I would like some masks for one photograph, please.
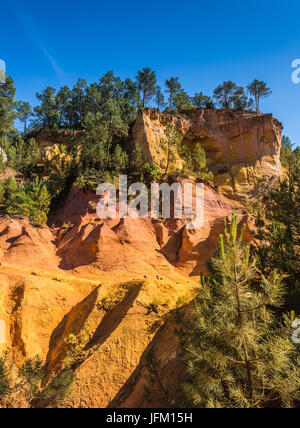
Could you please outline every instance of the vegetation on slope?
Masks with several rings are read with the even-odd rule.
[[[291,341],[292,332],[291,326],[296,314],[278,316],[278,309],[285,305],[285,292],[284,277],[274,271],[268,276],[263,275],[257,268],[257,262],[250,254],[250,246],[246,246],[242,241],[243,230],[240,239],[237,235],[237,217],[234,215],[230,231],[225,224],[225,235],[220,236],[218,254],[210,261],[211,277],[207,280],[202,279],[202,288],[196,302],[196,309],[190,327],[182,340],[190,381],[184,384],[185,405],[194,407],[215,408],[246,408],[293,407],[300,398],[300,349]]]
[[[123,81],[111,72],[106,73],[98,82],[90,85],[81,78],[73,88],[64,87],[57,91],[49,86],[37,96],[39,103],[33,110],[28,103],[15,101],[14,81],[8,77],[6,84],[0,86],[0,148],[0,169],[11,168],[19,173],[18,183],[14,178],[0,180],[0,203],[3,211],[11,215],[25,215],[35,224],[46,224],[48,213],[73,184],[80,190],[101,180],[113,180],[120,174],[126,173],[132,181],[168,180],[170,162],[177,152],[185,161],[184,167],[177,176],[192,174],[200,179],[210,179],[204,149],[198,144],[192,153],[183,146],[180,134],[169,124],[164,143],[168,161],[164,170],[157,165],[143,162],[140,148],[132,145],[127,137],[139,111],[155,102],[158,108],[171,112],[197,108],[221,108],[241,111],[253,109],[253,97],[258,112],[261,99],[270,95],[270,90],[264,82],[254,81],[245,89],[231,82],[225,82],[216,88],[212,97],[199,92],[190,97],[182,87],[178,78],[172,77],[166,81],[167,98],[157,83],[156,74],[149,68],[138,72],[136,82],[129,79]],[[221,239],[218,253],[211,263],[212,277],[203,286],[195,314],[195,324],[183,341],[189,371],[194,379],[185,386],[186,400],[190,405],[202,407],[247,407],[292,406],[299,391],[299,354],[290,339],[290,325],[296,314],[282,315],[287,309],[299,312],[300,278],[299,255],[299,200],[300,155],[299,148],[294,150],[286,136],[283,140],[282,163],[288,174],[266,195],[257,210],[257,233],[254,257],[237,237],[235,219],[230,231]],[[45,390],[41,388],[44,366],[39,360],[27,361],[16,374],[21,383],[12,385],[10,367],[5,359],[0,359],[0,396],[2,400],[15,393],[19,384],[29,395],[28,403],[31,405],[41,398]],[[44,160],[35,140],[26,136],[30,130],[69,129],[70,140],[68,146],[60,146],[60,153],[65,156],[57,169],[57,158]],[[62,384],[54,384],[56,392],[62,392],[71,381],[67,375]],[[24,124],[24,133],[18,132],[13,125],[18,117]]]

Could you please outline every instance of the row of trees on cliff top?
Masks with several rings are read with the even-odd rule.
[[[129,128],[137,113],[137,108],[124,92],[124,83],[109,72],[95,88],[78,84],[74,89],[70,113],[74,119],[74,127],[86,131],[79,133],[69,133],[68,145],[59,145],[48,158],[43,156],[36,140],[14,130],[14,120],[17,116],[24,121],[26,129],[31,111],[29,104],[16,102],[14,83],[10,77],[0,89],[0,107],[2,107],[0,119],[0,174],[7,166],[22,175],[22,180],[28,181],[28,184],[17,186],[13,179],[0,180],[0,209],[11,215],[23,215],[29,218],[32,223],[45,224],[51,206],[55,207],[58,201],[64,197],[73,184],[79,189],[92,188],[101,181],[112,181],[121,174],[125,174],[134,181],[144,182],[167,179],[170,174],[170,165],[178,150],[185,162],[181,170],[176,171],[177,177],[193,174],[199,178],[210,179],[211,175],[207,169],[205,151],[198,143],[194,150],[189,151],[181,144],[182,136],[169,126],[163,144],[167,153],[167,161],[161,161],[159,165],[146,163],[142,159],[141,149],[132,142],[127,139]],[[48,87],[41,97],[42,105],[36,107],[38,127],[57,128],[57,119],[62,127],[68,115],[68,107],[63,111],[62,106],[66,105],[60,91],[54,98],[54,90]],[[139,99],[143,102],[150,96],[145,88]]]
[[[4,110],[11,115],[4,120],[7,128],[11,118],[18,118],[24,125],[24,134],[30,129],[58,128],[81,129],[88,113],[96,114],[101,113],[106,119],[119,122],[122,127],[126,127],[134,121],[139,111],[148,106],[155,106],[161,110],[186,110],[198,108],[205,108],[210,109],[219,108],[239,111],[255,109],[259,111],[261,99],[270,95],[271,91],[265,82],[255,80],[245,88],[237,85],[231,81],[224,82],[215,89],[212,97],[200,92],[190,96],[183,88],[178,77],[171,77],[165,81],[165,91],[158,85],[156,73],[148,67],[138,72],[135,81],[128,78],[123,81],[111,71],[103,75],[98,82],[88,85],[86,79],[79,79],[72,89],[65,85],[58,90],[50,86],[40,93],[36,94],[38,105],[32,109],[28,102],[18,102],[10,103],[10,110],[2,106],[0,114],[4,114]],[[9,78],[6,85],[1,85],[0,92],[6,91],[7,101],[15,91],[13,81]]]

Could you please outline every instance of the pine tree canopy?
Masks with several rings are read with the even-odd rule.
[[[276,317],[275,308],[280,308],[284,302],[285,292],[282,279],[275,271],[271,277],[260,276],[259,283],[257,279],[258,274],[255,261],[250,255],[250,248],[242,242],[243,231],[239,238],[237,231],[237,217],[233,215],[231,227],[225,226],[225,235],[220,236],[218,253],[211,261],[212,276],[207,280],[202,279],[202,288],[199,296],[196,300],[195,311],[188,335],[182,339],[187,368],[190,379],[183,387],[187,405],[208,408],[254,408],[277,407],[293,407],[296,400],[300,398],[300,349],[293,344],[291,338],[291,327],[293,316],[285,315],[280,322]]]

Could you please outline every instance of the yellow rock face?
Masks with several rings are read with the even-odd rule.
[[[6,335],[6,343],[0,343],[0,353],[6,349],[10,349],[17,364],[21,364],[26,359],[38,355],[48,363],[48,373],[55,372],[66,355],[66,339],[71,335],[83,334],[85,338],[86,356],[76,369],[76,378],[70,395],[61,405],[65,407],[107,407],[137,367],[144,352],[163,322],[163,318],[170,310],[174,309],[178,298],[189,295],[190,300],[194,294],[195,283],[182,279],[181,284],[166,280],[161,281],[155,278],[119,283],[104,281],[101,285],[95,281],[77,278],[71,275],[37,270],[33,274],[23,268],[2,264],[0,271],[1,286],[0,291],[0,327],[5,323]]]
[[[151,110],[151,115],[149,115],[145,112],[138,117],[133,130],[134,138],[135,142],[141,147],[143,157],[146,162],[155,163],[163,169],[166,165],[167,161],[167,154],[164,148],[165,134],[168,123],[172,123],[181,133],[188,124],[187,120],[174,117],[173,115],[166,115],[162,116],[157,110]],[[175,162],[174,159],[169,170],[174,171],[182,168],[183,163],[179,156],[175,154]]]
[[[207,185],[204,194],[205,223],[200,230],[184,230],[186,220],[169,219],[165,222],[149,219],[117,219],[96,221],[96,214],[89,208],[98,196],[88,192],[71,192],[64,205],[51,220],[57,226],[51,229],[47,227],[36,228],[25,219],[13,219],[8,216],[0,216],[0,353],[8,348],[19,366],[26,359],[39,355],[47,364],[48,373],[57,373],[66,355],[66,340],[71,336],[83,335],[85,354],[82,362],[76,366],[74,383],[69,398],[59,405],[63,407],[106,407],[112,402],[120,406],[126,405],[147,407],[151,404],[145,395],[145,385],[152,386],[141,375],[140,369],[150,348],[156,343],[168,369],[164,374],[167,384],[171,378],[173,386],[180,387],[177,364],[178,345],[174,322],[164,328],[164,335],[159,334],[160,329],[176,308],[192,300],[199,286],[199,272],[206,272],[206,260],[215,253],[218,236],[224,229],[224,220],[229,219],[233,209],[228,200]],[[239,215],[240,228],[246,221],[247,231],[251,236],[251,220],[249,216]],[[152,393],[154,402],[166,405],[156,393],[156,384]],[[130,388],[137,387],[133,395],[127,389],[129,381]],[[3,338],[3,324],[5,328],[5,342]]]

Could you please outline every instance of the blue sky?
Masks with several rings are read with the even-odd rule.
[[[300,111],[300,86],[292,83],[292,61],[300,56],[300,4],[298,0],[252,0],[248,1],[234,0],[216,0],[212,3],[205,0],[161,0],[143,1],[45,0],[8,0],[1,5],[1,34],[0,58],[6,61],[7,71],[15,80],[18,98],[35,103],[35,93],[42,90],[47,86],[73,85],[78,77],[85,77],[90,82],[96,81],[106,70],[112,70],[122,78],[129,77],[134,78],[138,69],[148,66],[156,70],[161,87],[169,76],[178,76],[184,88],[190,93],[202,91],[210,95],[216,86],[226,80],[232,80],[241,85],[246,85],[255,78],[266,81],[273,91],[273,96],[262,103],[262,112],[272,112],[284,125],[284,133],[290,136],[295,144],[300,145],[299,115]]]

